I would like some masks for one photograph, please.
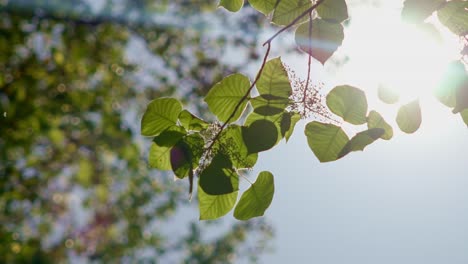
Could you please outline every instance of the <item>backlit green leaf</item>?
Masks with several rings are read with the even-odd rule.
[[[403,132],[410,134],[416,132],[419,128],[421,124],[422,120],[420,105],[418,100],[416,100],[408,104],[401,106],[398,112],[396,120],[398,125]]]
[[[280,0],[275,10],[273,15],[272,22],[278,25],[286,25],[290,23],[300,15],[312,6],[311,0]],[[298,22],[301,23],[308,20],[309,16],[307,15]]]
[[[319,160],[321,162],[325,162],[334,161],[338,159],[340,153],[345,146],[349,140],[348,136],[345,133],[340,127],[330,124],[326,124],[314,121],[307,124],[305,130],[305,134],[307,138],[309,146]]]
[[[379,113],[375,111],[371,111],[368,116],[367,121],[367,125],[369,129],[376,128],[380,128],[384,129],[385,133],[380,137],[385,140],[390,140],[393,136],[393,129],[383,118]]]
[[[256,162],[258,157],[258,153],[253,153],[249,154],[247,147],[243,141],[242,132],[242,128],[237,125],[229,125],[222,133],[219,140],[219,144],[215,145],[216,148],[223,148],[219,150],[227,155],[228,155],[233,164],[234,167],[238,169],[243,168],[250,168],[254,166]]]
[[[301,116],[297,113],[293,112],[285,112],[282,117],[280,125],[281,129],[281,134],[284,138],[285,136],[286,142],[287,142],[291,136],[294,130],[296,123],[300,120]]]
[[[238,191],[222,195],[210,195],[204,192],[202,188],[199,185],[198,190],[198,196],[199,204],[200,220],[209,220],[216,219],[227,214],[234,206],[236,202],[238,194]]]
[[[446,0],[406,0],[403,7],[402,12],[402,17],[406,22],[413,23],[421,23],[427,18],[443,4]]]
[[[464,122],[468,127],[468,109],[465,110],[461,112],[460,111],[460,115],[461,115]]]
[[[382,136],[385,132],[385,130],[380,128],[371,128],[371,129],[361,132],[357,134],[350,140],[348,142],[343,148],[339,154],[338,157],[340,158],[346,155],[351,152],[356,151],[363,151],[365,147],[371,144]]]
[[[328,108],[335,114],[343,118],[343,120],[352,124],[358,125],[366,123],[367,119],[367,110],[368,106],[366,97],[363,91],[357,88],[347,85],[341,85],[343,86],[338,86],[332,89],[327,96],[326,101]]]
[[[221,122],[226,122],[230,115],[232,114],[243,97],[247,94],[250,87],[250,82],[248,78],[241,74],[234,74],[226,77],[221,81],[213,86],[205,98],[205,102],[207,103],[209,108],[218,118]],[[233,117],[228,121],[233,122],[237,120],[245,109],[248,100],[244,100],[237,109]]]
[[[348,13],[347,6],[345,0],[326,0],[316,8],[316,10],[319,16],[323,19],[331,22],[335,22],[340,23],[347,19],[348,19]]]
[[[239,201],[234,211],[234,218],[241,220],[248,220],[255,217],[263,216],[266,210],[270,205],[272,201],[274,193],[274,179],[272,174],[267,171],[262,171],[258,176],[255,182],[244,192]]]
[[[455,34],[461,36],[468,34],[468,1],[462,0],[453,0],[446,3],[438,12],[438,17],[441,23],[444,25]]]
[[[276,144],[278,136],[278,132],[277,128],[273,122],[263,119],[255,121],[247,127],[242,127],[242,133],[243,139],[247,147],[249,153],[256,153],[267,150],[271,148]]]
[[[393,104],[397,103],[399,99],[399,95],[393,90],[381,85],[381,86],[378,87],[378,98],[383,102],[389,104]]]
[[[445,72],[441,81],[438,85],[437,89],[435,91],[435,95],[438,99],[441,102],[445,105],[449,107],[455,107],[456,103],[456,94],[459,89],[468,79],[468,75],[466,71],[463,63],[459,61],[454,61],[449,64]]]
[[[235,171],[232,167],[232,163],[227,155],[221,153],[217,153],[213,158],[211,162],[201,173],[199,179],[199,184],[205,193],[212,195],[219,195],[231,193],[238,190],[238,176]]]
[[[182,106],[178,100],[171,98],[159,98],[154,100],[148,104],[147,109],[143,116],[141,123],[141,134],[144,136],[155,136],[159,134],[168,128],[175,125],[177,121],[179,114],[182,110]]]
[[[295,35],[295,40],[300,49],[319,61],[323,64],[329,59],[342,43],[344,38],[343,27],[341,24],[328,22],[321,19],[313,19],[312,24],[311,39],[309,32],[310,23],[304,23],[297,28]]]
[[[291,85],[289,79],[288,74],[282,63],[280,58],[277,58],[270,60],[266,63],[261,75],[259,79],[256,84],[257,91],[267,100],[271,98],[266,95],[273,96],[272,100],[273,99],[289,98],[292,92]]]
[[[208,127],[208,123],[196,116],[192,114],[188,111],[187,110],[183,110],[180,114],[179,116],[179,120],[181,124],[184,128],[188,130],[199,131],[204,129]]]
[[[255,9],[265,15],[267,15],[272,12],[274,8],[277,1],[278,0],[249,0],[250,5]]]
[[[244,0],[220,0],[219,6],[221,6],[228,10],[228,11],[235,12],[239,11],[242,7],[244,3]]]
[[[261,115],[268,116],[275,115],[284,111],[289,102],[289,100],[281,97],[273,99],[266,99],[262,96],[258,96],[258,97],[251,98],[250,102],[255,112]]]
[[[194,170],[197,167],[202,154],[202,150],[204,146],[204,141],[202,137],[198,134],[191,134],[181,140],[171,149],[170,154],[170,159],[171,167],[174,173],[177,177],[181,179],[189,175],[189,172]]]
[[[162,170],[171,170],[170,155],[171,149],[177,142],[181,140],[185,133],[181,131],[178,127],[171,127],[171,128],[161,133],[161,134],[154,138],[153,142],[150,147],[149,156],[148,160],[150,167]]]

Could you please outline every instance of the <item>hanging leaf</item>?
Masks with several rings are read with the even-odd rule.
[[[390,140],[393,136],[393,129],[383,118],[379,113],[375,111],[371,111],[368,116],[367,119],[367,125],[369,129],[376,128],[380,128],[385,130],[384,134],[380,137],[385,140]]]
[[[276,8],[273,15],[272,22],[278,25],[286,25],[290,23],[300,15],[313,6],[310,0],[280,0]],[[298,23],[301,23],[308,20],[309,16],[304,16],[304,18],[300,19]]]
[[[334,161],[338,159],[341,151],[345,146],[349,140],[348,136],[345,133],[340,127],[330,124],[326,124],[314,121],[307,124],[305,130],[305,134],[307,138],[309,146],[319,160],[321,162],[325,162]]]
[[[389,104],[393,104],[397,103],[399,99],[399,95],[395,91],[388,88],[384,86],[380,85],[378,88],[378,98],[383,102]]]
[[[316,10],[321,19],[332,22],[336,23],[340,23],[347,19],[348,19],[348,11],[347,6],[345,0],[326,0],[317,7]]]
[[[238,169],[243,168],[250,168],[254,166],[256,162],[258,157],[257,153],[249,153],[247,147],[244,142],[242,135],[242,128],[237,125],[229,125],[222,133],[219,139],[219,144],[215,144],[215,149],[219,149],[219,151],[228,155],[234,167]]]
[[[328,108],[335,114],[343,118],[343,120],[352,124],[358,125],[366,123],[367,119],[367,110],[368,106],[366,97],[364,92],[357,88],[347,85],[341,85],[343,86],[338,86],[332,89],[327,96],[326,101]]]
[[[435,95],[441,103],[449,107],[455,107],[456,103],[456,94],[459,89],[463,84],[467,82],[468,78],[468,75],[466,71],[463,63],[459,61],[454,61],[449,64],[445,72],[441,81],[438,85],[437,89],[435,91]]]
[[[439,9],[446,0],[406,0],[403,7],[402,12],[402,17],[406,22],[411,23],[421,23],[427,18],[435,11]]]
[[[455,34],[459,36],[463,36],[468,34],[468,1],[462,0],[453,0],[446,3],[438,12],[438,17],[441,23],[447,27],[451,31]]]
[[[239,220],[248,220],[255,217],[263,216],[266,210],[270,205],[272,201],[274,193],[274,180],[273,176],[270,172],[266,171],[262,171],[258,176],[255,182],[244,192],[239,201],[234,211],[234,217]]]
[[[244,3],[244,0],[220,0],[219,6],[221,6],[225,8],[227,10],[232,12],[236,12],[240,10],[242,7]]]
[[[284,110],[287,106],[289,102],[289,100],[284,98],[271,96],[266,97],[269,99],[265,99],[262,95],[257,97],[251,98],[250,102],[253,108],[254,112],[255,112],[261,115],[268,116],[275,115],[284,111]]]
[[[208,123],[207,122],[192,114],[188,111],[187,110],[183,110],[179,115],[179,119],[180,123],[185,129],[195,131],[200,131],[207,128],[208,127]]]
[[[455,108],[453,109],[453,113],[458,113],[466,109],[468,109],[468,78],[465,78],[463,83],[462,83],[456,88],[455,95],[456,95],[455,100]]]
[[[464,122],[468,127],[468,109],[467,109],[463,111],[459,114],[461,115]]]
[[[234,74],[224,78],[222,81],[214,85],[205,97],[205,101],[208,105],[209,109],[217,116],[220,121],[225,122],[234,111],[241,100],[248,93],[250,86],[250,82],[248,78],[241,74]],[[233,122],[239,119],[247,104],[247,100],[244,100],[240,105],[229,122]]]
[[[271,148],[276,144],[278,136],[278,132],[277,128],[273,122],[266,120],[256,120],[251,124],[247,127],[242,127],[242,136],[249,153],[256,153],[267,150]]]
[[[329,59],[342,43],[344,38],[343,27],[341,24],[328,22],[321,19],[315,19],[310,23],[304,23],[297,28],[295,35],[295,40],[300,49],[319,61],[323,64]],[[309,37],[309,28],[312,24],[311,39]]]
[[[144,136],[156,136],[168,128],[172,126],[176,125],[177,120],[180,113],[182,109],[182,105],[178,100],[171,98],[158,98],[149,103],[141,121],[141,134]]]
[[[173,146],[184,137],[186,133],[178,127],[171,127],[171,128],[163,132],[159,135],[153,139],[153,143],[151,145],[149,153],[149,158],[148,160],[150,167],[162,170],[171,170],[170,153]]]
[[[231,211],[235,204],[238,196],[238,191],[222,195],[210,195],[204,192],[202,188],[199,185],[198,190],[198,196],[199,204],[200,220],[209,220],[216,219],[225,215],[230,211]]]
[[[278,136],[275,145],[282,139],[281,132],[281,121],[284,113],[280,113],[275,115],[266,116],[253,112],[251,112],[247,117],[246,122],[245,120],[244,126],[248,126],[258,120],[265,120],[269,121],[273,123],[277,129],[277,134]]]
[[[250,5],[255,9],[260,12],[264,14],[265,16],[271,13],[273,10],[276,4],[277,0],[249,0]]]
[[[271,99],[276,99],[287,98],[291,95],[292,91],[291,85],[289,79],[288,74],[280,58],[279,57],[274,59],[270,60],[266,63],[262,72],[256,84],[256,87],[259,93],[267,100],[271,97]]]
[[[422,120],[420,105],[418,99],[408,104],[401,106],[398,112],[396,120],[399,127],[403,132],[410,134],[416,132],[419,128],[421,124]]]
[[[238,176],[235,171],[232,167],[232,163],[227,155],[221,153],[217,153],[213,158],[210,164],[201,172],[200,177],[199,183],[204,192],[211,195],[219,195],[231,193],[238,190]]]
[[[366,147],[371,144],[382,136],[385,132],[385,130],[380,128],[371,128],[371,129],[361,132],[357,134],[346,144],[338,155],[338,159],[343,157],[351,152],[358,151],[363,151],[365,147]]]
[[[300,114],[293,112],[294,113],[286,112],[283,116],[283,117],[281,121],[281,134],[284,138],[285,136],[286,142],[287,142],[293,133],[295,126],[300,119],[301,118]]]
[[[170,156],[171,168],[176,176],[181,179],[189,175],[191,171],[198,167],[199,161],[202,155],[202,150],[204,146],[204,141],[202,137],[198,134],[191,134],[181,140],[172,148],[170,152]]]

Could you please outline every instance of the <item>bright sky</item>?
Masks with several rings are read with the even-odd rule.
[[[288,145],[283,144],[261,154],[253,174],[267,169],[275,175],[276,193],[271,207],[266,214],[268,219],[274,223],[276,232],[275,252],[264,257],[262,263],[304,263],[337,264],[394,263],[405,264],[468,263],[468,174],[466,170],[466,156],[463,150],[468,148],[468,130],[459,116],[455,116],[432,96],[432,91],[446,64],[458,57],[459,43],[449,32],[441,31],[442,39],[440,43],[400,22],[400,1],[385,1],[385,5],[377,8],[350,6],[351,22],[345,33],[345,41],[336,55],[349,54],[350,60],[344,67],[332,72],[332,67],[314,64],[313,76],[319,75],[329,89],[338,84],[349,84],[367,91],[370,108],[382,113],[396,133],[392,141],[379,141],[370,146],[363,152],[353,153],[336,162],[320,164],[308,147],[304,132],[305,122],[299,123]],[[399,105],[417,98],[421,100],[423,120],[420,130],[411,136],[400,132],[394,121]],[[400,92],[401,98],[399,104],[390,106],[377,101],[376,89],[379,85],[384,85]],[[282,57],[289,65],[306,65],[306,57]],[[363,128],[347,127],[347,133],[357,132]],[[304,74],[305,70],[295,69],[297,73]]]

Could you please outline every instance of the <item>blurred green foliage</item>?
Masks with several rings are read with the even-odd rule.
[[[177,95],[201,116],[205,116],[205,108],[199,103],[213,83],[220,80],[221,76],[238,69],[217,60],[229,45],[242,48],[249,55],[248,60],[255,59],[255,33],[259,28],[259,18],[255,13],[241,18],[240,26],[248,37],[205,34],[203,21],[192,26],[159,25],[157,17],[172,12],[170,16],[182,21],[197,18],[192,14],[214,9],[217,5],[212,0],[200,5],[189,1],[104,1],[97,12],[85,1],[62,1],[22,0],[0,2],[0,263],[57,263],[75,261],[96,261],[105,263],[146,260],[157,263],[166,259],[175,259],[189,263],[218,263],[231,261],[235,257],[256,258],[273,231],[262,221],[235,224],[226,230],[208,228],[212,223],[186,225],[190,220],[179,219],[183,214],[176,214],[177,210],[187,207],[187,185],[169,184],[171,175],[149,169],[147,165],[147,153],[139,135],[138,122],[149,99],[164,96]],[[145,48],[151,56],[163,62],[161,67],[166,71],[151,70],[131,59],[129,54],[141,52],[131,48],[130,42],[143,40]],[[216,12],[217,19],[224,20],[224,12]],[[168,228],[181,231],[176,234],[170,233]]]

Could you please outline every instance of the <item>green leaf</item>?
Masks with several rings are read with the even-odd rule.
[[[455,107],[456,103],[456,94],[460,87],[467,81],[468,77],[465,67],[463,63],[459,61],[454,61],[449,64],[445,72],[441,81],[438,85],[437,89],[435,91],[435,95],[441,103],[449,107]]]
[[[181,131],[179,127],[171,127],[171,128],[161,133],[161,134],[154,138],[153,142],[151,145],[149,153],[149,163],[150,167],[162,170],[171,170],[170,153],[172,148],[177,142],[181,140],[185,133]]]
[[[402,16],[403,20],[409,23],[421,23],[427,18],[435,11],[440,8],[443,3],[445,3],[445,0],[406,0],[403,7],[402,12]]]
[[[468,34],[468,1],[460,0],[453,0],[446,3],[438,12],[438,17],[441,23],[444,25],[455,34],[459,36],[463,36]]]
[[[368,106],[366,97],[364,92],[357,88],[347,85],[343,85],[341,86],[337,86],[331,90],[327,96],[326,101],[328,108],[335,114],[343,118],[343,120],[352,124],[358,125],[366,123],[367,119],[367,110]]]
[[[235,204],[238,196],[238,191],[222,195],[210,195],[204,192],[202,188],[199,185],[198,190],[199,208],[200,216],[200,220],[209,220],[216,219],[225,215],[230,211],[231,211]]]
[[[281,133],[282,137],[285,137],[286,141],[287,142],[291,136],[294,130],[296,124],[300,119],[301,118],[300,114],[293,112],[285,112],[282,117],[280,125],[281,129]]]
[[[465,110],[461,112],[460,113],[461,116],[466,125],[468,126],[468,109]]]
[[[338,159],[341,151],[345,146],[349,140],[348,136],[345,133],[340,127],[330,124],[326,124],[314,121],[307,124],[305,130],[305,134],[307,138],[309,146],[319,160],[321,162],[325,162],[334,161]]]
[[[242,7],[244,3],[244,0],[220,0],[219,6],[221,6],[228,10],[228,11],[235,12],[239,11]]]
[[[234,74],[224,78],[223,80],[213,86],[205,98],[205,102],[207,103],[210,110],[212,112],[217,116],[220,121],[226,122],[244,96],[249,92],[250,82],[248,78],[241,74]],[[237,109],[233,117],[228,122],[234,122],[240,117],[246,106],[248,100],[244,100]]]
[[[459,86],[458,86],[455,95],[456,93],[456,103],[455,107],[452,112],[454,113],[458,113],[466,109],[468,109],[468,78],[465,78],[465,81]]]
[[[399,95],[395,91],[390,89],[382,85],[378,87],[378,98],[383,102],[389,104],[393,104],[397,103],[399,99]]]
[[[375,128],[379,128],[384,129],[385,133],[380,137],[385,140],[390,140],[393,136],[393,129],[383,118],[379,113],[375,111],[371,111],[368,116],[367,119],[367,125],[369,129]]]
[[[312,6],[311,0],[280,0],[275,10],[273,15],[272,22],[278,25],[286,25],[290,23],[300,15]],[[297,23],[301,23],[308,20],[310,16],[305,16]]]
[[[170,159],[171,167],[174,173],[178,178],[182,179],[190,174],[188,173],[194,170],[198,165],[202,154],[202,150],[204,146],[204,141],[202,137],[198,134],[191,134],[181,140],[173,147],[170,152]]]
[[[292,90],[287,71],[286,71],[280,57],[270,60],[266,63],[262,72],[259,79],[256,84],[257,91],[267,100],[271,99],[267,95],[271,96],[272,100],[275,99],[289,98],[292,92]]]
[[[200,177],[199,183],[204,192],[211,195],[219,195],[231,193],[238,190],[238,176],[235,171],[232,167],[232,163],[228,156],[223,153],[217,153],[213,158],[210,164],[201,172]]]
[[[275,115],[284,111],[289,102],[289,100],[284,98],[279,97],[278,99],[272,99],[268,100],[261,96],[251,98],[250,102],[253,108],[254,112],[255,112],[261,115],[268,116]]]
[[[264,119],[262,120],[257,120],[255,121],[247,127],[242,127],[242,136],[249,153],[256,153],[267,150],[271,148],[276,144],[278,136],[278,132],[277,128],[273,122]]]
[[[408,104],[401,106],[398,112],[396,120],[399,127],[403,132],[410,134],[416,132],[419,128],[421,124],[422,120],[420,105],[418,99]]]
[[[321,19],[315,19],[310,23],[304,23],[298,27],[295,33],[295,41],[301,50],[309,54],[323,64],[329,59],[342,43],[344,38],[343,27],[341,24],[328,22]],[[311,39],[309,37],[309,28],[312,23]]]
[[[271,13],[273,10],[276,4],[277,0],[249,0],[250,5],[255,9],[260,12],[264,14],[265,16]]]
[[[154,100],[148,104],[147,109],[143,116],[141,123],[141,134],[144,136],[155,136],[159,134],[168,128],[172,126],[176,125],[177,120],[180,113],[182,109],[182,105],[178,100],[171,98],[159,98]]]
[[[255,217],[263,216],[266,210],[270,205],[272,201],[274,193],[274,180],[273,176],[270,172],[266,171],[262,171],[258,176],[255,182],[244,192],[239,201],[234,211],[234,217],[239,220],[248,220]]]
[[[205,121],[194,115],[188,111],[184,110],[180,113],[179,118],[180,123],[186,130],[200,131],[207,128],[209,124]]]
[[[339,154],[338,157],[339,158],[343,157],[351,152],[356,151],[363,151],[365,147],[371,144],[382,136],[385,132],[385,130],[380,128],[371,128],[371,129],[361,132],[357,134],[350,140],[348,142],[343,148]]]
[[[242,168],[250,168],[254,166],[256,162],[258,157],[257,153],[249,153],[247,147],[243,141],[242,132],[242,128],[237,125],[229,125],[222,133],[219,139],[219,144],[216,144],[214,147],[229,156],[229,158],[232,162],[234,167],[239,169]]]
[[[347,19],[348,19],[348,11],[347,6],[345,0],[326,0],[316,8],[316,10],[321,19],[326,20],[331,22],[340,23]]]
[[[282,139],[281,132],[281,122],[284,113],[280,113],[275,115],[266,116],[253,112],[251,112],[247,117],[246,122],[245,120],[244,126],[248,126],[258,120],[267,120],[271,122],[276,126],[277,130],[277,134],[278,136],[275,145]]]

